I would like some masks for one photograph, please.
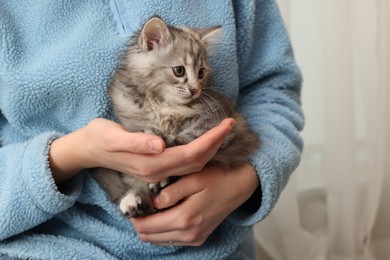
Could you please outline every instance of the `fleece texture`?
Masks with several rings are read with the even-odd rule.
[[[236,256],[252,225],[262,220],[274,206],[290,175],[299,163],[303,143],[299,135],[303,125],[303,116],[300,105],[301,75],[293,57],[291,46],[278,9],[273,0],[258,0],[232,1],[224,0],[202,1],[152,0],[89,0],[85,1],[16,0],[0,2],[0,238],[0,254],[18,258],[39,259],[180,259],[218,259]],[[82,127],[96,117],[112,118],[107,91],[107,87],[132,34],[139,29],[145,21],[155,15],[161,16],[168,24],[203,28],[218,25],[223,27],[222,37],[211,60],[214,71],[214,86],[228,95],[248,119],[260,137],[262,145],[250,160],[258,173],[261,185],[261,192],[256,199],[262,203],[255,214],[239,209],[223,222],[201,247],[159,247],[140,241],[131,223],[124,218],[87,171],[82,172],[58,189],[53,180],[48,163],[48,150],[52,140]]]

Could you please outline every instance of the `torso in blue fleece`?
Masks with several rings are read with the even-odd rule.
[[[303,125],[303,118],[299,103],[300,75],[292,55],[290,43],[275,4],[272,0],[232,2],[225,0],[203,1],[124,0],[108,1],[4,1],[0,3],[0,134],[1,146],[0,157],[0,253],[15,257],[36,259],[155,259],[219,259],[227,257],[235,252],[252,225],[265,217],[274,205],[290,174],[298,164],[302,147],[299,131]],[[140,241],[130,222],[124,218],[86,170],[63,185],[60,192],[53,181],[47,160],[48,146],[53,139],[82,127],[96,117],[112,118],[107,91],[107,86],[131,35],[148,19],[157,14],[171,24],[205,28],[215,25],[223,25],[223,37],[211,61],[214,71],[214,86],[228,95],[248,118],[257,132],[262,134],[262,147],[250,160],[258,172],[262,189],[261,206],[256,213],[250,214],[239,210],[232,214],[209,238],[202,247],[158,247]]]

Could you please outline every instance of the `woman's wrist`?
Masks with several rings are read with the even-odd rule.
[[[86,145],[83,145],[82,130],[78,130],[54,140],[51,144],[49,150],[49,163],[53,178],[58,185],[65,181],[69,179],[86,167],[86,158],[84,158],[84,153],[82,152]]]
[[[260,182],[257,174],[255,170],[251,164],[247,163],[243,165],[238,167],[239,174],[240,176],[239,178],[242,183],[242,187],[245,187],[245,191],[243,194],[243,199],[242,203],[245,204],[256,192],[259,188],[260,186]]]

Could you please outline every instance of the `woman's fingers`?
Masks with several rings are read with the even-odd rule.
[[[117,149],[131,153],[142,154],[156,154],[163,152],[165,149],[165,145],[164,141],[160,137],[148,134],[140,133],[124,133],[123,136],[119,135],[114,137],[112,141],[113,141],[112,145],[116,147]]]
[[[96,133],[98,135],[97,138],[101,143],[104,149],[108,152],[114,153],[115,152],[125,152],[137,154],[151,154],[160,153],[165,150],[165,144],[161,137],[155,135],[142,133],[133,133],[129,132],[122,126],[114,122],[104,119],[94,119],[88,126],[91,130],[90,132]]]
[[[148,182],[157,182],[170,176],[180,176],[188,174],[188,173],[200,171],[215,154],[224,140],[226,136],[232,128],[235,122],[233,119],[226,119],[217,126],[210,130],[200,137],[188,144],[174,147],[166,149],[162,154],[146,156],[139,155],[138,161],[140,168],[135,170],[140,178]]]
[[[131,219],[131,221],[137,229],[137,231],[141,240],[162,245],[167,245],[167,241],[175,241],[175,245],[179,246],[182,245],[190,245],[192,246],[201,245],[214,229],[209,229],[205,230],[202,225],[203,218],[203,214],[199,213],[198,208],[191,209],[192,202],[188,203],[183,202],[168,210],[161,213],[158,213],[142,218]],[[193,200],[201,196],[194,194],[188,199]]]
[[[159,193],[159,195],[153,198],[153,204],[156,209],[162,209],[170,207],[176,205],[180,201],[187,197],[199,192],[203,188],[197,182],[194,178],[185,178],[188,176],[184,176],[180,178],[180,179],[166,187]]]
[[[245,164],[229,169],[223,168],[216,166],[205,167],[202,171],[183,176],[179,181],[164,189],[166,193],[158,204],[166,206],[178,201],[176,205],[167,209],[161,213],[153,214],[143,218],[130,219],[136,229],[141,240],[155,244],[165,246],[169,245],[169,241],[173,241],[176,246],[197,246],[203,244],[206,239],[229,214],[245,202],[253,193],[259,185],[258,175],[250,164]]]
[[[216,145],[220,146],[223,142],[224,138],[233,127],[235,123],[235,120],[231,118],[228,118],[223,120],[220,124],[208,131],[200,137],[191,142],[194,145],[200,145],[201,143],[208,142],[212,145]],[[223,136],[223,138],[220,137]]]

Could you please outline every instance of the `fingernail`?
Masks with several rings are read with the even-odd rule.
[[[158,209],[162,208],[161,207],[161,202],[160,198],[161,194],[152,198],[153,204],[154,207]]]
[[[148,142],[150,150],[151,151],[157,153],[161,153],[162,151],[162,145],[160,141],[155,139]]]
[[[236,122],[234,119],[225,119],[223,123],[228,125],[232,128],[233,128]]]

